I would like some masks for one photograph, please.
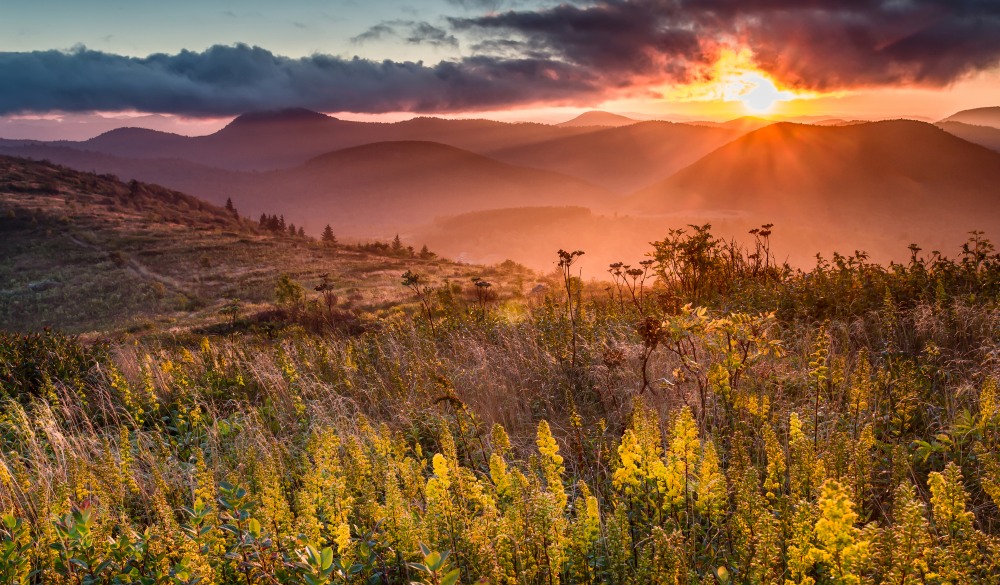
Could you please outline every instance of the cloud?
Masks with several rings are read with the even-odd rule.
[[[257,46],[213,46],[203,52],[183,51],[175,55],[155,54],[142,58],[121,56],[79,47],[70,51],[43,51],[0,54],[0,115],[34,112],[63,111],[70,112],[131,110],[208,117],[240,114],[246,111],[301,107],[322,111],[348,111],[370,113],[398,111],[437,112],[500,108],[515,104],[554,103],[581,104],[600,97],[605,90],[602,79],[593,72],[562,61],[538,59],[499,59],[487,56],[476,56],[429,66],[418,62],[373,61],[359,58],[347,59],[319,54],[301,58],[281,57]]]
[[[406,37],[406,41],[411,44],[425,44],[437,46],[457,47],[459,43],[457,38],[443,29],[434,26],[426,22],[409,23],[410,28]]]
[[[351,38],[351,43],[360,44],[372,41],[386,40],[388,38],[400,38],[409,44],[457,48],[459,44],[458,39],[446,30],[423,21],[401,20],[392,20],[376,24],[357,36]]]
[[[1000,3],[996,0],[605,0],[584,4],[566,4],[534,10],[515,10],[483,16],[451,18],[450,23],[457,29],[479,35],[483,39],[478,46],[486,50],[496,39],[509,44],[515,38],[525,49],[587,68],[619,71],[621,77],[658,78],[664,81],[686,81],[703,74],[723,47],[752,49],[760,66],[791,85],[813,89],[838,89],[869,85],[916,84],[935,86],[945,85],[969,73],[993,67],[1000,63]]]
[[[371,41],[376,41],[384,39],[387,37],[399,36],[394,26],[387,22],[383,22],[372,26],[362,33],[351,38],[351,42],[357,44],[362,44]]]
[[[447,18],[443,27],[412,19],[382,22],[354,38],[358,44],[391,37],[407,43],[456,48],[461,37],[472,49],[472,56],[437,63],[378,61],[318,54],[302,58],[287,58],[250,45],[214,46],[204,51],[129,57],[85,49],[0,54],[0,114],[29,112],[133,110],[201,116],[231,115],[250,110],[302,107],[323,111],[385,112],[392,111],[435,112],[493,109],[532,104],[588,105],[615,97],[651,95],[650,88],[705,79],[723,50],[749,48],[757,65],[787,85],[816,91],[899,85],[942,86],[1000,64],[1000,0],[579,0],[559,3],[514,1],[506,11]],[[487,0],[452,0],[471,9],[494,6]]]

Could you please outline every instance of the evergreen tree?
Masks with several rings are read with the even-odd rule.
[[[285,231],[286,227],[285,218],[284,220],[283,214],[279,217],[277,225],[277,231]]]
[[[288,232],[290,236],[294,237],[297,235],[297,231],[296,226],[292,222],[288,227]]]
[[[328,223],[322,232],[321,241],[326,244],[330,244],[331,245],[336,243],[336,238],[330,225]]]
[[[391,248],[394,253],[402,252],[403,246],[399,235],[397,233],[392,242]]]
[[[259,220],[259,224],[261,228],[269,229],[269,218],[266,214],[262,213]]]
[[[306,237],[306,235],[304,231],[304,228],[300,226],[298,229],[298,236],[302,238]]]
[[[225,209],[229,212],[234,215],[238,215],[231,198],[227,198],[227,200],[225,205]]]

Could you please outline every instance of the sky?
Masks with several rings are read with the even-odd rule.
[[[244,111],[304,107],[352,119],[398,120],[418,114],[557,122],[589,109],[603,109],[643,118],[724,120],[744,115],[810,116],[870,119],[905,116],[936,120],[965,108],[1000,104],[1000,0],[513,0],[245,0],[238,2],[219,0],[0,0],[0,138],[81,139],[124,124],[192,134],[210,133]]]

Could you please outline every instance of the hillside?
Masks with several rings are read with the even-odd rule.
[[[663,179],[740,135],[739,131],[657,121],[650,121],[569,137],[494,152],[493,157],[509,163],[549,170],[580,178],[618,193],[629,193]]]
[[[994,107],[987,107],[972,109],[961,111],[941,121],[943,122],[956,122],[978,126],[987,126],[995,128],[1000,128],[1000,106]]]
[[[887,237],[910,242],[930,243],[959,241],[970,229],[1000,230],[1000,154],[962,140],[930,124],[912,121],[891,121],[835,127],[823,127],[782,123],[753,132],[715,151],[661,183],[637,193],[625,203],[623,209],[641,214],[702,213],[707,217],[734,216],[795,226],[810,226],[831,243],[858,240],[858,245]]]
[[[230,197],[241,212],[252,217],[281,210],[288,219],[315,235],[329,222],[339,234],[359,238],[388,237],[441,216],[493,208],[535,204],[550,205],[582,205],[606,208],[615,204],[615,195],[590,183],[554,172],[514,166],[481,155],[437,143],[410,141],[369,144],[324,154],[292,169],[266,172],[235,172],[177,159],[129,159],[59,147],[41,145],[0,149],[0,153],[48,160],[80,169],[111,173],[124,178],[152,182],[188,192],[214,204],[222,204]]]
[[[702,121],[690,122],[693,125],[725,129],[744,134],[775,124],[776,120],[751,116],[745,116],[723,122]]]
[[[551,172],[512,166],[466,151],[435,143],[414,141],[379,143],[344,150],[321,156],[300,167],[260,177],[258,187],[248,190],[241,204],[251,207],[268,205],[278,193],[283,206],[309,228],[330,222],[344,234],[360,237],[391,232],[433,220],[437,216],[496,208],[529,205],[579,205],[607,207],[613,203],[613,195],[585,182]]]
[[[947,132],[965,140],[983,146],[992,150],[1000,152],[1000,128],[995,128],[987,126],[980,126],[957,122],[941,122],[936,125]]]
[[[310,240],[262,233],[253,222],[238,219],[232,213],[176,191],[139,183],[126,184],[111,177],[78,172],[48,164],[0,156],[0,308],[1,328],[12,331],[29,331],[52,325],[69,332],[122,330],[141,331],[178,331],[220,320],[218,311],[228,298],[240,298],[249,312],[268,308],[273,299],[275,279],[284,272],[311,288],[323,273],[331,273],[345,309],[374,310],[409,298],[399,284],[399,275],[412,266],[428,273],[460,278],[479,269],[443,262],[377,255],[339,246],[321,246]]]
[[[271,112],[255,112],[242,115],[217,132],[206,136],[186,137],[155,131],[129,128],[114,130],[80,143],[62,143],[67,147],[97,152],[130,159],[178,159],[231,170],[267,170],[296,165],[320,153],[370,141],[369,134],[381,125],[345,121],[307,110],[294,109]]]
[[[637,123],[637,120],[624,116],[602,111],[587,111],[572,119],[556,125],[560,127],[616,127],[625,126]]]
[[[84,142],[61,142],[57,145],[132,159],[179,159],[230,170],[249,171],[272,170],[295,166],[324,153],[376,142],[397,141],[433,141],[484,154],[494,150],[514,147],[597,130],[597,128],[561,128],[544,124],[506,123],[487,120],[449,120],[437,118],[417,118],[391,124],[342,120],[307,110],[294,109],[271,112],[254,112],[242,115],[220,130],[207,136],[187,137],[141,129],[118,129]]]
[[[0,144],[0,155],[52,162],[78,171],[114,175],[125,180],[134,180],[161,185],[197,196],[206,201],[218,204],[224,203],[227,197],[238,196],[246,182],[250,182],[251,176],[245,173],[226,170],[176,158],[129,158],[93,151],[82,150],[52,143],[30,143],[17,146]]]

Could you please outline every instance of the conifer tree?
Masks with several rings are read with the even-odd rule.
[[[330,225],[327,224],[324,229],[321,236],[321,240],[324,244],[331,245],[336,244],[336,238]]]

